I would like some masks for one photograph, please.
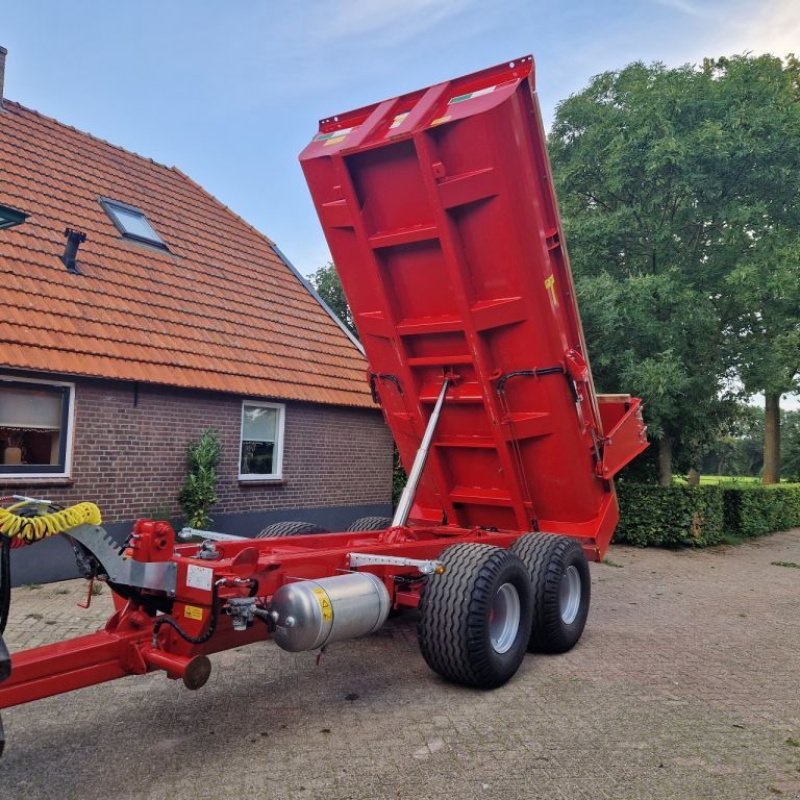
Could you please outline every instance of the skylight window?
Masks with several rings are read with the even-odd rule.
[[[0,205],[0,228],[6,228],[15,226],[24,222],[28,215],[16,209],[6,206]]]
[[[123,237],[153,245],[165,249],[169,249],[157,233],[143,212],[132,206],[116,201],[105,199],[100,199],[101,204]]]

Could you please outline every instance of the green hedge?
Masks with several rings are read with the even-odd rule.
[[[620,521],[614,538],[614,542],[645,546],[679,547],[685,546],[703,547],[719,543],[725,535],[752,537],[800,526],[800,485],[761,486],[744,484],[735,486],[703,485],[696,487],[677,485],[666,487],[620,481],[617,486],[620,509]]]
[[[716,486],[703,486],[695,487],[676,485],[670,487],[624,482],[617,484],[620,512],[620,521],[614,537],[614,542],[645,546],[660,546],[667,547],[690,546],[702,547],[720,543],[724,532],[723,490]]]
[[[746,485],[724,489],[724,523],[726,532],[739,536],[753,537],[800,526],[800,485],[776,485],[770,486]]]

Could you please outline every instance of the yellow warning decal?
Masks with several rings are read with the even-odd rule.
[[[356,128],[350,127],[323,133],[319,133],[314,137],[314,141],[319,142],[328,142],[335,137],[339,141],[340,141]]]
[[[555,275],[550,275],[545,279],[544,284],[546,290],[550,295],[553,304],[557,304],[557,299],[555,289]]]
[[[329,146],[337,144],[342,142],[347,136],[337,136],[335,137],[329,138],[323,142],[323,146]]]
[[[186,605],[184,609],[184,617],[195,620],[203,620],[203,609],[199,607],[190,605]]]
[[[322,612],[323,621],[328,622],[332,621],[333,615],[332,606],[328,595],[322,588],[318,587],[313,589],[313,591],[317,598]]]
[[[451,119],[451,115],[447,115],[440,117],[433,120],[430,122],[431,127],[439,125],[445,123]]]
[[[389,127],[390,130],[400,126],[405,119],[409,116],[409,112],[405,112],[396,115],[393,120]]]

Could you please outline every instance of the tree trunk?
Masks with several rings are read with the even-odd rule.
[[[700,482],[700,473],[695,467],[691,467],[688,472],[687,481],[688,479],[688,485],[693,486],[699,486]]]
[[[766,394],[765,401],[764,445],[763,450],[764,459],[763,478],[763,484],[774,484],[779,482],[780,478],[780,394]]]
[[[671,440],[668,436],[664,436],[659,440],[658,447],[658,457],[659,485],[663,487],[671,486],[672,482],[672,444]]]

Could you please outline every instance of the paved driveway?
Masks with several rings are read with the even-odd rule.
[[[593,606],[584,638],[572,653],[553,657],[527,657],[514,681],[489,694],[447,685],[428,670],[417,650],[413,615],[393,619],[379,635],[333,647],[318,667],[310,654],[286,654],[270,642],[213,656],[214,674],[205,689],[192,694],[160,674],[130,678],[2,712],[9,741],[0,769],[0,796],[7,798],[194,800],[300,798],[311,800],[438,798],[544,798],[552,799],[717,798],[800,798],[800,570],[771,562],[800,562],[800,529],[734,548],[678,552],[612,547],[609,564],[593,565]],[[111,605],[103,595],[88,613],[75,608],[84,586],[80,582],[16,589],[7,639],[13,650],[97,628]]]

